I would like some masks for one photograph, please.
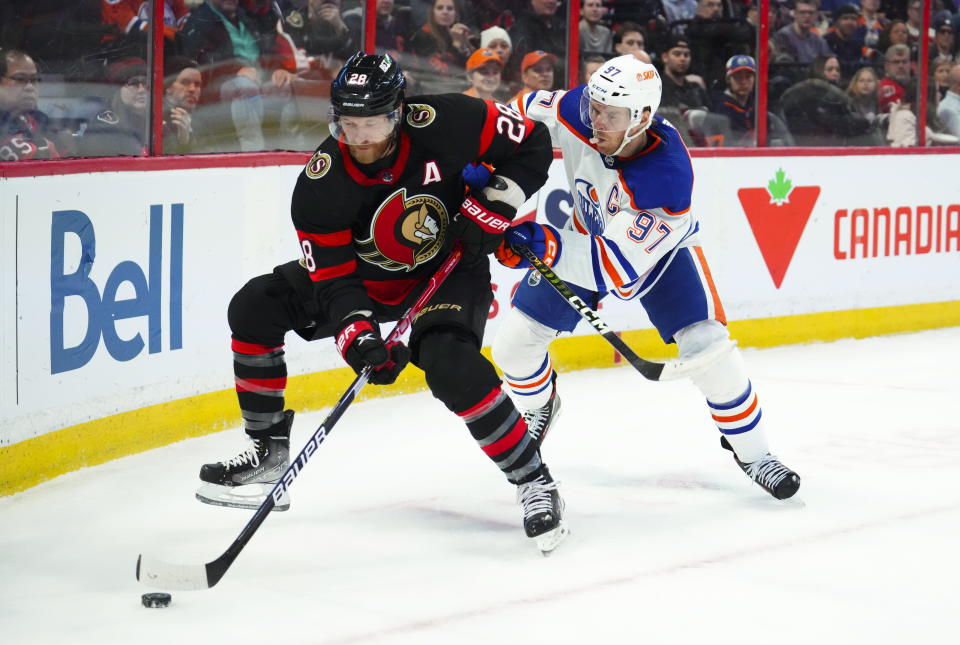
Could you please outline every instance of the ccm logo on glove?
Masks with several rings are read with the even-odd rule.
[[[490,210],[471,197],[467,196],[461,204],[460,212],[474,221],[486,232],[491,233],[501,233],[505,231],[509,228],[511,220],[504,216]]]

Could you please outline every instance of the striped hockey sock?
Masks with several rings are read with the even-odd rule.
[[[494,462],[506,476],[509,481],[514,484],[525,483],[537,477],[542,465],[536,443],[528,433],[524,420],[509,397],[499,385],[479,402],[466,410],[457,413],[467,425],[470,432],[481,448]]]
[[[552,380],[554,373],[549,355],[548,353],[538,368],[531,374],[524,376],[514,376],[510,374],[504,373],[505,380],[512,393],[516,396],[516,400],[520,407],[526,410],[535,410],[547,404],[553,390]]]
[[[761,424],[762,410],[751,384],[748,380],[746,390],[734,400],[721,403],[713,402],[708,399],[707,403],[713,419],[721,433],[726,437],[740,460],[746,463],[759,459],[768,453],[767,441]]]
[[[246,432],[253,437],[262,437],[267,430],[283,421],[284,397],[287,375],[283,346],[273,347],[245,342],[233,339],[232,344],[236,390]]]

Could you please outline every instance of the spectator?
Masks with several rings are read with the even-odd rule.
[[[0,50],[0,162],[56,158],[60,156],[56,146],[49,137],[50,121],[48,116],[37,109],[40,78],[35,62],[27,53],[14,49]]]
[[[883,51],[879,46],[879,41],[880,35],[890,21],[889,19],[880,12],[880,0],[860,0],[861,14],[858,29],[860,38],[863,40],[865,46],[875,50]]]
[[[664,17],[668,23],[672,24],[678,21],[685,21],[692,20],[697,13],[698,9],[698,4],[697,0],[662,0],[661,4]],[[671,27],[671,31],[675,33],[682,33],[686,27]],[[716,2],[717,6],[720,7],[720,2]]]
[[[502,98],[499,94],[501,87],[501,76],[503,64],[499,57],[490,49],[477,49],[469,58],[466,64],[466,76],[472,87],[462,92],[467,95],[484,99],[498,101]]]
[[[309,56],[331,55],[337,59],[346,60],[362,46],[359,30],[349,28],[341,14],[341,0],[291,0],[283,12],[283,29],[292,39],[295,45]]]
[[[537,50],[526,55],[521,62],[521,76],[523,85],[519,92],[509,102],[517,100],[524,94],[539,90],[550,90],[554,89],[555,64],[558,58],[551,53],[541,50]]]
[[[200,100],[202,89],[202,79],[198,64],[192,60],[177,56],[166,58],[164,67],[165,85],[163,116],[163,150],[165,154],[184,154],[196,151],[198,142],[198,133],[202,131],[198,120],[194,119],[194,113]]]
[[[919,50],[920,34],[923,22],[923,0],[909,0],[907,7],[907,20],[906,25],[908,33],[908,44],[913,55]]]
[[[726,62],[725,82],[726,88],[714,96],[711,102],[716,114],[724,117],[731,134],[731,141],[725,141],[723,145],[749,146],[754,144],[755,110],[753,95],[756,79],[756,64],[754,59],[747,55],[735,55]]]
[[[819,56],[812,62],[810,70],[810,77],[824,80],[834,85],[839,86],[842,78],[841,66],[838,57],[833,55],[827,56]]]
[[[473,34],[478,31],[480,23],[477,17],[478,10],[482,13],[487,13],[491,3],[497,2],[497,0],[453,0],[458,22],[467,25]],[[403,4],[408,4],[410,8],[411,20],[415,26],[422,26],[428,22],[434,4],[433,0],[409,0]]]
[[[499,26],[494,26],[482,31],[480,35],[480,47],[494,51],[500,58],[505,67],[509,63],[512,53],[512,41],[507,31]]]
[[[581,19],[579,25],[579,44],[581,52],[611,53],[612,49],[612,34],[610,29],[602,23],[606,11],[601,0],[581,0]]]
[[[489,49],[497,54],[503,63],[503,67],[501,75],[501,85],[505,94],[511,96],[517,93],[521,85],[519,66],[511,63],[513,50],[511,37],[506,30],[498,26],[494,26],[482,31],[480,35],[480,47]]]
[[[811,77],[795,85],[786,91],[781,98],[781,110],[789,130],[799,145],[816,146],[875,145],[881,142],[870,133],[874,125],[856,108],[853,99],[838,86],[841,75],[838,59],[834,56],[816,57],[811,67]]]
[[[280,118],[281,111],[290,105],[290,81],[295,77],[292,72],[283,68],[276,54],[276,16],[255,6],[257,13],[249,13],[239,6],[238,0],[206,0],[193,10],[181,31],[183,55],[197,61],[204,71],[203,83],[207,99],[219,100],[218,109],[222,112],[209,121],[227,124],[220,143],[224,150],[236,147],[243,151],[263,150],[265,145],[262,127],[266,113],[271,120]]]
[[[944,98],[949,87],[949,74],[953,63],[950,59],[943,57],[938,57],[931,62],[930,67],[931,82],[937,87],[940,100]]]
[[[708,101],[703,81],[699,77],[688,74],[691,63],[691,51],[687,38],[682,36],[672,36],[668,42],[664,51],[661,55],[663,65],[661,106],[678,108],[681,115],[690,109],[708,109]]]
[[[877,85],[878,81],[876,73],[872,67],[864,66],[856,71],[850,81],[846,90],[858,112],[872,123],[878,123],[880,114],[877,93]]]
[[[829,55],[831,51],[825,40],[816,31],[814,27],[818,10],[813,0],[797,0],[794,5],[794,22],[782,28],[775,33],[774,40],[778,50],[791,56],[795,62],[803,64],[810,64],[817,55]]]
[[[598,54],[588,54],[582,57],[580,69],[580,82],[585,83],[589,82],[589,77],[605,63],[607,59],[604,55]]]
[[[878,97],[881,113],[889,113],[891,104],[903,101],[907,93],[907,88],[912,86],[912,77],[910,63],[910,51],[908,46],[901,44],[891,46],[886,52],[884,66],[885,76],[878,82]],[[908,102],[913,100],[908,98]]]
[[[514,49],[514,60],[524,60],[527,54],[536,50],[545,51],[558,57],[562,57],[566,50],[567,29],[563,15],[558,15],[559,0],[528,0],[528,8],[519,15],[516,21],[509,31]]]
[[[836,55],[845,77],[849,77],[855,69],[868,62],[872,58],[873,50],[867,48],[863,40],[863,32],[859,27],[860,16],[858,6],[848,3],[842,5],[834,11],[834,26],[824,38],[832,52]]]
[[[724,63],[732,57],[741,54],[748,55],[752,54],[756,40],[754,27],[744,19],[733,19],[723,18],[723,10],[720,0],[700,0],[697,12],[692,23],[688,26],[686,33],[691,49],[691,71],[704,79],[708,88],[718,86],[721,93],[726,83]]]
[[[878,51],[882,52],[886,52],[892,45],[901,44],[909,47],[910,41],[909,33],[906,24],[900,20],[892,20],[886,26],[880,35],[878,43]]]
[[[145,0],[99,0],[102,23],[109,28],[109,32],[103,37],[103,42],[110,43],[114,48],[113,55],[117,57],[146,57],[149,25],[152,17],[152,2]],[[184,0],[164,0],[164,23],[162,27],[169,46],[174,44],[178,32],[185,22],[189,14],[189,10]]]
[[[457,10],[453,0],[434,0],[425,25],[411,36],[410,43],[411,51],[420,59],[415,67],[420,71],[417,75],[421,84],[421,90],[425,93],[435,93],[447,91],[459,91],[462,87],[456,80],[474,49],[470,42],[470,29],[464,24],[459,22]]]
[[[937,109],[937,115],[939,119],[944,125],[945,131],[956,137],[960,137],[960,63],[955,63],[950,69],[947,80],[948,82],[948,88],[944,98],[940,103]]]
[[[641,27],[635,23],[631,22],[624,22],[617,27],[613,33],[612,40],[613,49],[616,54],[621,55],[631,54],[645,62],[650,63],[649,55],[645,52],[645,35]]]
[[[396,58],[401,59],[400,55],[408,49],[407,39],[413,31],[413,25],[411,20],[409,7],[395,5],[395,0],[377,0],[376,13],[376,47],[378,53],[388,53]]]
[[[894,104],[891,110],[887,137],[892,147],[909,147],[917,145],[917,122],[915,101],[906,101]],[[928,146],[936,144],[953,145],[960,143],[960,137],[954,135],[949,132],[938,116],[938,95],[934,87],[928,88],[926,140]]]
[[[933,27],[935,31],[934,41],[931,44],[929,53],[930,59],[941,57],[947,58],[952,61],[956,61],[956,49],[955,26],[951,16],[946,12],[941,12],[934,21]]]
[[[117,87],[108,109],[99,113],[83,132],[78,145],[79,154],[83,156],[145,156],[148,150],[147,113],[149,102],[149,87],[146,62],[138,58],[129,58],[112,64],[107,71],[107,81]]]

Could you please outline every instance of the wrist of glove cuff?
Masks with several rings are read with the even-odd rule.
[[[477,255],[485,255],[494,251],[500,244],[517,210],[506,203],[488,200],[481,192],[476,192],[466,197],[452,226],[453,234],[462,239],[466,252]]]
[[[511,228],[506,234],[503,242],[494,253],[501,264],[510,268],[526,268],[531,266],[530,262],[512,247],[516,246],[526,246],[548,266],[554,266],[559,260],[562,249],[562,240],[557,230],[549,225],[543,225],[533,222],[523,222]]]
[[[337,347],[347,364],[359,375],[366,367],[372,368],[369,377],[369,383],[384,385],[393,384],[410,359],[410,351],[402,342],[394,341],[386,344],[381,336],[376,322],[371,316],[355,315],[344,319],[344,324],[336,336]]]

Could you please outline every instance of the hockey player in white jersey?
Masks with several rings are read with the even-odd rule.
[[[700,244],[698,220],[691,211],[692,163],[678,131],[656,113],[661,99],[661,80],[655,68],[629,55],[612,59],[591,76],[588,83],[567,91],[538,91],[523,95],[512,105],[527,117],[548,125],[554,146],[562,149],[564,166],[575,206],[565,229],[525,221],[511,228],[497,255],[502,264],[520,269],[531,265],[509,245],[527,245],[592,307],[607,294],[624,299],[638,299],[665,342],[677,342],[681,359],[716,355],[716,360],[690,378],[706,398],[708,410],[721,433],[721,445],[734,453],[735,461],[748,476],[778,500],[795,495],[801,478],[770,454],[760,406],[741,357],[727,331],[723,309]],[[533,269],[522,280],[494,342],[493,355],[527,421],[528,428],[541,442],[560,411],[557,380],[547,349],[558,333],[573,330],[581,316]]]

